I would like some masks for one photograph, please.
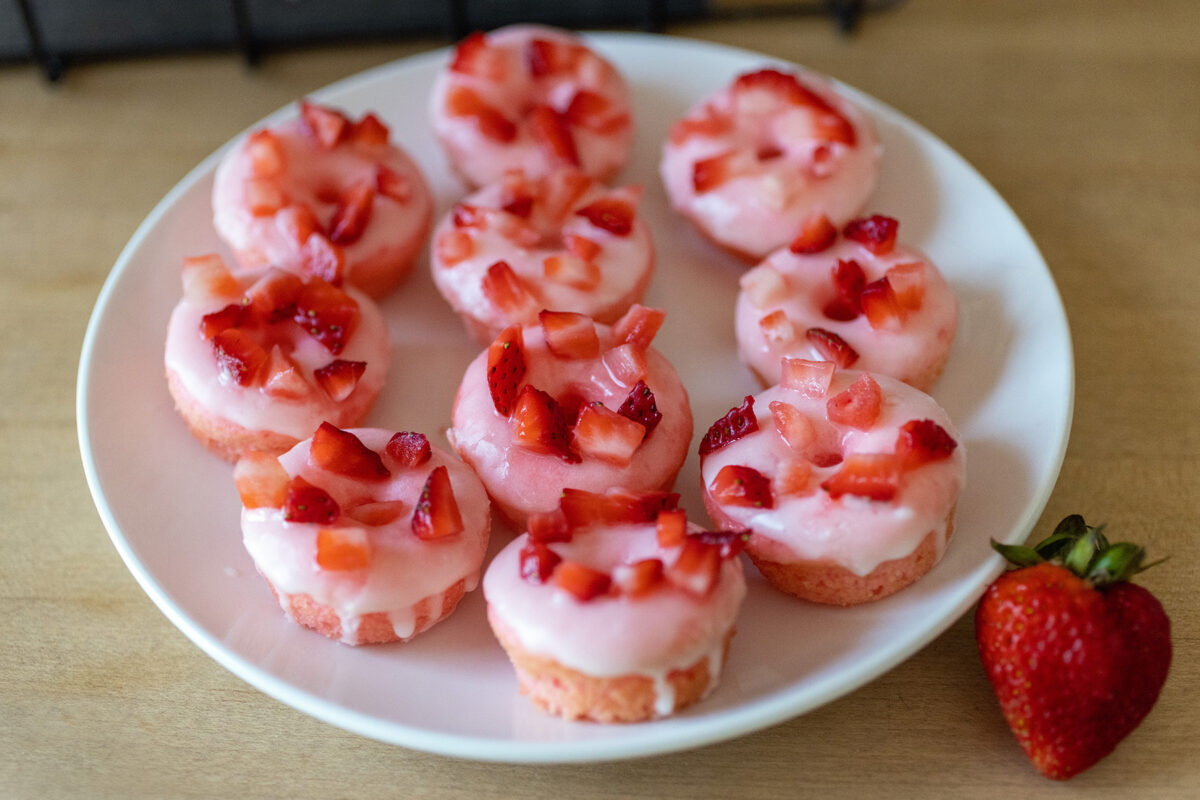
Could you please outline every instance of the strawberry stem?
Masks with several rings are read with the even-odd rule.
[[[1051,535],[1034,546],[1001,544],[993,540],[992,547],[1018,568],[1031,566],[1048,561],[1060,564],[1079,577],[1091,581],[1097,588],[1128,580],[1135,574],[1160,563],[1166,558],[1144,565],[1145,549],[1127,541],[1110,544],[1104,533],[1105,525],[1088,526],[1081,515],[1070,515],[1062,520]]]

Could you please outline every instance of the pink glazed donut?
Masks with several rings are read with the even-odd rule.
[[[832,363],[786,359],[782,383],[746,400],[713,425],[699,447],[705,507],[718,528],[751,531],[747,552],[771,585],[789,594],[814,602],[845,606],[881,599],[915,582],[939,561],[953,529],[953,514],[965,474],[965,458],[956,433],[944,410],[930,396],[887,376],[837,369]]]
[[[890,375],[926,392],[943,372],[957,327],[957,299],[936,266],[921,252],[895,243],[898,222],[891,218],[878,215],[849,222],[841,236],[826,218],[820,215],[810,220],[789,247],[782,248],[743,275],[734,318],[741,358],[766,386],[779,382],[781,356],[833,361],[839,366]]]
[[[352,645],[407,641],[451,614],[463,596],[477,586],[490,532],[490,511],[485,491],[471,470],[443,450],[431,447],[424,434],[370,429],[342,430],[323,422],[311,438],[278,457],[265,453],[248,453],[238,463],[233,477],[243,503],[242,526],[244,545],[289,619],[333,639]]]
[[[533,323],[542,308],[583,313],[602,323],[612,323],[642,297],[654,270],[654,249],[649,230],[636,213],[642,192],[636,187],[609,189],[573,168],[558,170],[538,179],[528,179],[519,171],[511,172],[457,204],[435,230],[431,269],[436,287],[462,317],[468,330],[480,343],[487,343],[509,325]]]
[[[521,692],[547,712],[570,719],[586,719],[601,722],[634,722],[667,716],[705,697],[716,688],[746,589],[741,561],[736,557],[744,542],[740,534],[713,534],[688,523],[684,512],[675,508],[679,496],[613,492],[601,494],[566,489],[559,510],[531,518],[530,530],[510,543],[489,565],[483,584],[490,625],[516,669]]]
[[[686,456],[693,424],[687,393],[669,361],[649,344],[664,319],[663,312],[636,305],[610,328],[574,312],[542,312],[540,323],[507,329],[467,367],[455,400],[448,439],[459,454],[480,476],[501,518],[520,531],[531,514],[554,510],[565,487],[597,492],[616,486],[636,492],[670,489]]]
[[[628,87],[612,65],[589,49],[580,38],[560,29],[529,25],[514,25],[484,34],[478,32],[461,41],[446,69],[439,76],[432,91],[430,114],[436,136],[446,152],[453,170],[474,187],[496,182],[509,169],[519,169],[532,178],[564,166],[572,166],[599,180],[607,180],[617,173],[628,159],[633,133]]]
[[[232,248],[245,269],[275,266],[302,275],[316,275],[337,286],[344,280],[377,299],[396,287],[407,275],[425,243],[432,217],[432,198],[421,171],[403,150],[389,142],[389,131],[375,115],[369,113],[355,123],[337,110],[301,101],[299,118],[271,128],[255,130],[232,148],[217,168],[213,190],[214,225],[219,235]]]
[[[386,325],[377,307],[367,296],[349,286],[344,290],[315,277],[307,279],[276,269],[233,276],[218,255],[185,258],[183,272],[184,295],[170,316],[165,351],[167,382],[177,408],[193,434],[212,451],[231,462],[246,451],[259,450],[280,454],[308,436],[324,419],[343,426],[357,425],[367,415],[384,383],[391,351]]]
[[[659,169],[672,205],[714,243],[746,261],[755,262],[791,240],[802,221],[819,210],[840,225],[858,213],[875,187],[881,147],[867,117],[823,80],[813,76],[766,69],[740,76],[730,85],[699,104],[672,126]]]

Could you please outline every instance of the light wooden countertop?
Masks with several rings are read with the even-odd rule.
[[[1075,510],[1172,558],[1140,578],[1161,598],[1173,620],[1176,656],[1155,712],[1106,761],[1062,787],[1042,779],[1028,765],[1004,723],[977,661],[970,614],[904,664],[838,701],[763,731],[699,750],[621,763],[541,767],[473,763],[380,744],[314,720],[260,693],[220,667],[178,632],[137,586],[109,541],[85,485],[77,442],[74,395],[80,344],[98,291],[125,242],[159,199],[203,157],[258,118],[302,95],[354,72],[442,44],[430,41],[273,55],[250,71],[231,53],[72,67],[60,85],[47,86],[34,67],[0,67],[0,793],[7,797],[759,797],[992,796],[1193,797],[1200,793],[1200,668],[1195,657],[1200,626],[1200,534],[1200,17],[1193,2],[1017,0],[1001,3],[915,0],[868,19],[855,37],[840,38],[828,20],[806,17],[679,25],[671,33],[733,44],[799,62],[860,88],[922,123],[972,163],[1010,203],[1040,246],[1063,296],[1074,338],[1077,386],[1072,437],[1060,479],[1037,533]]]

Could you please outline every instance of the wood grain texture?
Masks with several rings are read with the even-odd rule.
[[[1200,552],[1200,248],[1200,19],[1191,0],[1072,2],[1068,0],[1011,0],[1001,3],[915,0],[868,20],[852,39],[838,38],[830,22],[809,17],[679,25],[671,33],[752,48],[832,74],[916,118],[974,164],[1012,205],[1041,248],[1060,288],[1073,330],[1077,365],[1075,421],[1063,473],[1037,532],[1075,510],[1172,558],[1143,576],[1173,618],[1176,659],[1159,705],[1114,755],[1063,787],[1041,779],[1026,762],[1002,720],[977,660],[969,614],[913,658],[866,687],[811,713],[749,736],[690,752],[618,764],[530,767],[460,761],[376,743],[308,718],[247,686],[186,641],[138,588],[107,539],[83,481],[74,424],[74,384],[82,335],[98,290],[126,240],[160,197],[203,157],[253,121],[309,91],[362,69],[435,46],[433,42],[330,49],[268,57],[260,71],[247,71],[234,56],[199,56],[81,66],[52,88],[30,67],[0,68],[0,600],[0,793],[7,797],[474,797],[478,798],[775,797],[1195,797],[1200,787],[1200,668],[1198,662]]]

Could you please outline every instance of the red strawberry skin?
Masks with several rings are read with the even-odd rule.
[[[1169,621],[1159,601],[1143,587],[1125,581],[1099,589],[1060,566],[1047,562],[1005,573],[990,586],[976,610],[976,637],[981,659],[1005,717],[1021,745],[1038,770],[1049,778],[1065,780],[1097,763],[1140,723],[1155,703],[1167,674],[1172,652]]]

